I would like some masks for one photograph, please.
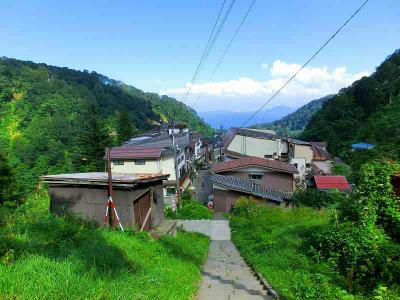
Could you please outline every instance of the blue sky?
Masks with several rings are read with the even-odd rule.
[[[192,76],[214,21],[222,0],[142,1],[10,1],[0,0],[0,55],[78,69],[92,70],[133,85],[145,91],[162,92],[180,98]],[[195,108],[201,111],[214,110],[230,110],[234,111],[253,110],[259,105],[343,23],[361,3],[361,0],[299,0],[271,1],[257,0],[253,9],[231,49],[211,83],[205,82],[252,0],[236,0],[229,18],[201,74],[187,103],[192,104],[197,94],[203,94]],[[384,58],[400,46],[400,0],[371,0],[365,8],[311,64],[304,75],[268,106],[285,105],[295,107],[345,86],[374,69]]]

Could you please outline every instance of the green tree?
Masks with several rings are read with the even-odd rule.
[[[0,154],[0,205],[1,205],[6,201],[13,201],[18,202],[20,198],[18,194],[18,189],[13,170],[12,170],[4,156]]]
[[[101,119],[95,106],[93,104],[88,107],[87,111],[83,115],[82,122],[82,126],[79,133],[77,142],[79,155],[77,164],[81,171],[99,171],[104,169],[104,164],[103,159],[105,152],[105,148],[111,144],[110,137],[105,128],[104,123]]]
[[[134,128],[132,122],[132,121],[129,115],[126,111],[123,111],[119,113],[117,121],[117,133],[118,143],[121,144],[126,141],[133,137],[134,132]]]

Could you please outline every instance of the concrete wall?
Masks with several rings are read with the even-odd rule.
[[[306,164],[310,164],[313,158],[313,154],[312,147],[308,145],[301,145],[295,144],[294,149],[294,158],[305,158]]]
[[[248,155],[255,156],[263,158],[267,155],[272,155],[276,152],[280,157],[281,153],[281,140],[270,140],[247,137],[239,135],[235,135],[232,141],[228,146],[228,150]]]
[[[246,168],[240,169],[224,172],[218,173],[224,175],[235,176],[246,180],[250,180],[249,174],[258,174],[263,175],[262,180],[252,180],[256,183],[276,189],[288,192],[294,192],[294,185],[293,174],[289,173],[278,172],[276,171],[253,167],[254,168]]]
[[[162,170],[162,166],[159,160],[145,160],[145,164],[143,165],[136,165],[134,160],[124,160],[124,164],[122,165],[116,165],[112,160],[111,167],[112,171],[118,173],[163,173]]]
[[[297,169],[298,171],[297,176],[300,176],[298,177],[303,178],[305,176],[306,170],[306,161],[305,157],[301,157],[303,158],[293,158],[290,160],[290,164],[295,165],[297,165]]]
[[[332,163],[334,162],[327,160],[329,161],[313,161],[313,162],[316,166],[322,170],[327,174],[332,174]]]

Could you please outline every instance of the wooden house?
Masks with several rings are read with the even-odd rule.
[[[164,219],[163,180],[167,179],[169,175],[161,174],[129,174],[113,173],[112,177],[113,187],[113,198],[121,223],[125,227],[133,227],[140,228],[144,225],[144,230],[149,230],[159,225]],[[68,213],[78,214],[84,218],[95,220],[99,224],[104,224],[105,213],[108,196],[108,174],[101,172],[94,172],[92,173],[82,173],[51,175],[41,177],[49,186],[51,204],[50,211],[55,214],[60,215]],[[146,217],[151,207],[150,214],[146,220]]]

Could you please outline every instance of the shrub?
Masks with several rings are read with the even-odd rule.
[[[299,189],[294,192],[292,202],[293,200],[293,204],[297,206],[304,205],[315,208],[320,209],[323,207],[326,207],[336,202],[338,195],[333,192],[321,192],[315,189],[309,188],[310,189],[303,190]]]
[[[171,207],[170,206],[166,207],[165,211],[165,215],[167,218],[174,219],[212,219],[213,215],[213,212],[208,209],[207,207],[195,200],[182,200],[182,204],[181,208],[178,208],[176,212],[173,212]]]
[[[255,212],[256,208],[256,204],[254,200],[250,197],[240,197],[236,203],[235,204],[234,208],[233,213],[238,216],[244,216],[248,217],[253,213]]]

